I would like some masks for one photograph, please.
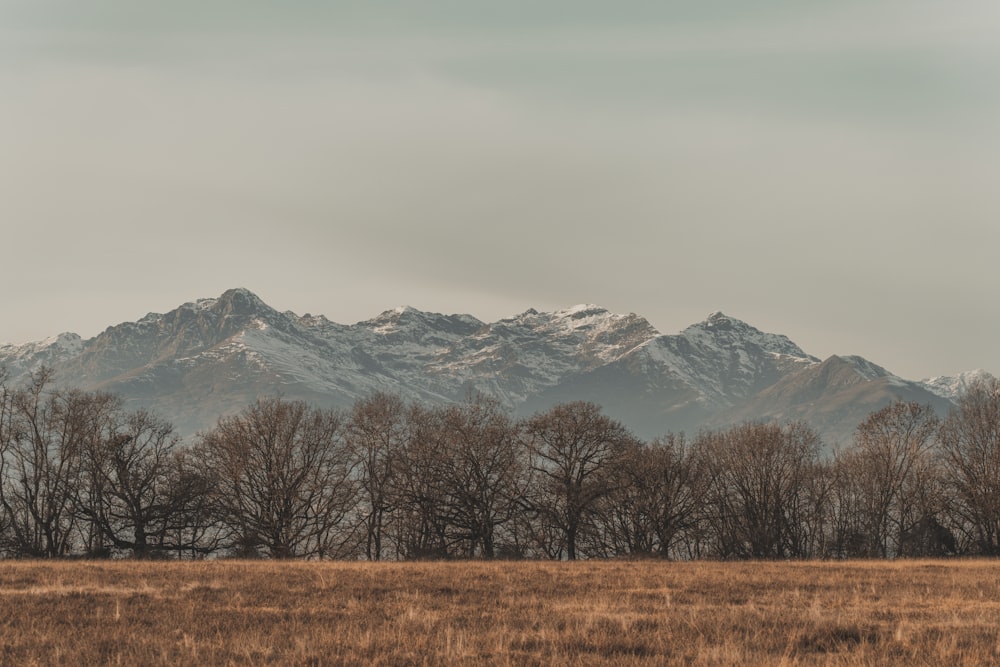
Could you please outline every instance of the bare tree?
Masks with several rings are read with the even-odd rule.
[[[462,403],[445,408],[442,423],[445,443],[443,472],[448,529],[454,539],[464,541],[468,546],[464,555],[491,558],[496,556],[499,530],[512,521],[524,505],[528,466],[526,452],[522,445],[517,426],[496,399],[476,394]]]
[[[171,507],[171,513],[164,531],[163,550],[176,548],[177,558],[196,558],[218,551],[228,533],[226,526],[220,522],[214,498],[217,485],[212,471],[204,468],[202,460],[189,448],[180,448],[174,451],[168,462],[167,471],[167,484]]]
[[[793,539],[791,551],[804,558],[829,557],[835,538],[834,524],[831,519],[831,513],[834,502],[834,485],[836,478],[832,461],[827,460],[814,459],[807,463],[803,471],[801,494],[796,495],[797,505],[791,514],[797,519],[797,526],[792,533]]]
[[[929,493],[934,466],[932,449],[939,422],[930,406],[913,403],[895,402],[873,413],[857,427],[853,446],[841,456],[846,475],[856,492],[857,529],[865,544],[859,556],[899,557],[903,550],[903,535],[919,522],[938,518]]]
[[[32,376],[29,386],[9,394],[4,427],[0,435],[4,472],[0,485],[0,504],[10,523],[8,551],[21,556],[54,557],[68,555],[74,547],[73,539],[77,529],[74,501],[80,482],[82,454],[92,443],[105,437],[111,415],[120,403],[118,398],[105,394],[90,394],[76,390],[62,391],[51,388],[53,375],[50,369],[43,369]]]
[[[251,405],[235,416],[220,419],[216,427],[201,437],[197,452],[206,469],[210,470],[215,487],[213,497],[222,519],[235,532],[236,544],[246,553],[255,553],[261,548],[272,558],[341,556],[353,533],[346,521],[353,507],[353,488],[350,459],[343,441],[340,417],[336,413],[311,408],[302,402],[268,398]]]
[[[347,444],[353,458],[357,463],[357,475],[361,517],[365,530],[365,553],[368,560],[381,560],[384,554],[383,538],[388,518],[394,506],[392,485],[400,463],[399,459],[410,437],[409,411],[401,398],[397,395],[378,393],[355,403],[346,426]]]
[[[528,479],[528,457],[516,424],[495,399],[476,394],[459,404],[432,408],[416,407],[409,412],[409,437],[398,459],[398,472],[393,479],[392,492],[397,504],[394,513],[396,539],[401,553],[406,558],[480,557],[489,558],[517,549],[514,523],[523,510]]]
[[[859,465],[859,457],[851,450],[838,452],[829,467],[829,474],[831,479],[830,494],[827,512],[831,537],[825,555],[834,558],[873,557],[870,552],[871,544],[865,524],[864,499],[864,486],[857,472]]]
[[[444,410],[415,405],[408,412],[409,437],[399,456],[397,469],[392,479],[391,492],[395,500],[391,533],[399,556],[407,559],[449,557],[447,478],[448,457],[450,443],[444,423]]]
[[[668,558],[675,554],[681,537],[697,528],[700,521],[705,492],[705,460],[696,449],[687,443],[683,434],[677,435],[670,434],[647,445],[636,442],[630,446],[616,468],[613,490],[602,503],[602,517],[608,537],[607,555],[645,554]]]
[[[803,534],[803,509],[809,505],[805,484],[818,458],[819,442],[815,433],[804,424],[747,423],[722,432],[702,434],[699,440],[711,462],[709,491],[710,517],[720,557],[765,558],[804,557],[806,540]]]
[[[155,553],[176,552],[202,552],[207,549],[195,536],[201,536],[195,525],[184,525],[192,518],[191,509],[204,501],[196,496],[208,492],[204,484],[195,484],[192,476],[183,472],[178,458],[179,440],[170,424],[143,410],[117,415],[106,437],[89,440],[84,448],[75,506],[79,516],[99,530],[102,539],[113,548],[128,550],[137,558],[146,558]]]
[[[10,450],[13,443],[14,425],[14,408],[13,393],[7,385],[8,374],[5,368],[0,367],[0,549],[13,542],[8,534],[13,522],[13,517],[3,501],[6,488],[8,484],[7,480],[10,470]]]
[[[537,484],[533,510],[543,524],[542,533],[554,528],[562,537],[566,557],[572,561],[578,557],[578,541],[597,508],[598,502],[613,490],[613,465],[635,440],[624,426],[603,414],[599,406],[586,402],[574,402],[556,406],[527,420],[524,429],[532,456]]]
[[[953,510],[957,524],[974,550],[985,555],[1000,555],[1000,381],[993,379],[972,385],[959,399],[957,405],[943,422],[939,434],[939,439],[947,485],[953,498]]]

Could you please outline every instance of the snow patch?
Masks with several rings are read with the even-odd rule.
[[[954,376],[940,376],[921,380],[920,384],[936,395],[953,401],[962,396],[973,384],[994,379],[993,375],[982,369],[978,369],[960,373]]]

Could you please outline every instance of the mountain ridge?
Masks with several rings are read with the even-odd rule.
[[[87,340],[68,332],[39,342],[0,346],[0,362],[14,383],[42,365],[54,368],[60,383],[121,393],[130,404],[152,408],[172,421],[185,436],[211,427],[219,417],[237,411],[261,395],[278,394],[327,406],[346,407],[377,390],[398,393],[408,400],[441,403],[460,400],[472,390],[494,395],[508,408],[523,415],[568,400],[592,400],[644,437],[715,426],[751,419],[804,419],[815,425],[827,441],[843,442],[867,413],[892,400],[917,400],[943,412],[968,384],[989,374],[975,371],[921,381],[904,380],[871,361],[852,355],[815,358],[784,335],[765,332],[718,311],[676,334],[662,334],[639,314],[617,314],[593,303],[547,312],[532,310],[488,323],[469,315],[432,313],[403,305],[354,324],[338,324],[321,315],[280,312],[243,287],[215,296],[185,303],[166,313],[149,313],[136,321],[116,324]]]

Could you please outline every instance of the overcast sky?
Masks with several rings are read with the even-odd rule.
[[[1000,373],[997,253],[1000,246],[1000,3],[995,0],[658,0],[395,0],[0,0],[0,242],[4,251],[0,341],[24,342],[71,330],[88,337],[113,324],[243,285],[275,307],[352,323],[399,304],[493,320],[533,307],[542,310],[589,302],[645,316],[663,333],[673,333],[717,310],[790,337],[812,355],[859,354],[912,379],[979,368]]]

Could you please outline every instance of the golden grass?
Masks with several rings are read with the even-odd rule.
[[[107,562],[0,562],[0,665],[229,665],[262,664],[322,665],[359,664],[392,665],[479,664],[524,665],[980,665],[1000,662],[1000,561],[959,561],[752,563],[583,562],[579,563],[441,563]]]

